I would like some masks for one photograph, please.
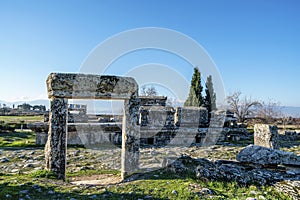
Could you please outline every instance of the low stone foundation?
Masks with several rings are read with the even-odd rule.
[[[67,143],[70,145],[83,145],[90,148],[98,147],[102,145],[116,145],[118,146],[122,144],[122,123],[76,123],[67,126]],[[168,145],[172,146],[201,146],[204,142],[205,138],[208,134],[209,128],[203,128],[193,129],[189,128],[165,129],[160,130],[150,129],[146,129],[142,126],[140,133],[140,146],[147,146],[160,147]],[[246,129],[238,128],[223,128],[221,133],[217,137],[219,142],[226,141],[230,141],[249,140],[252,136],[248,133]],[[47,123],[43,124],[39,123],[35,125],[31,123],[30,128],[36,132],[36,145],[45,145],[48,137],[48,128]]]

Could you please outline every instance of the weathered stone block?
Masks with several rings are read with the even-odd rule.
[[[277,149],[279,148],[278,141],[278,131],[277,126],[273,126],[264,124],[255,124],[254,129],[254,145],[262,146],[264,147]]]
[[[175,111],[174,111],[173,107],[155,106],[151,106],[147,107],[142,107],[140,111],[140,119],[141,123],[140,123],[143,128],[143,129],[158,130],[158,131],[164,128],[170,128],[174,127],[174,115]]]
[[[67,136],[67,99],[59,98],[55,98],[50,100],[50,111],[49,120],[50,124],[47,143],[46,144],[45,149],[46,169],[50,170],[56,174],[57,178],[66,180],[66,158],[67,140],[66,142]]]
[[[139,158],[140,136],[140,128],[138,124],[139,118],[139,101],[136,97],[136,99],[125,100],[124,103],[124,114],[122,128],[122,144],[121,167],[121,175],[123,180],[127,175],[128,175],[132,173],[137,170],[138,170],[139,162]]]
[[[193,128],[191,127],[197,128],[202,126],[206,126],[208,122],[208,112],[206,108],[202,107],[178,107],[176,108],[175,121],[176,125],[180,127],[188,127]]]
[[[202,142],[202,146],[210,146],[216,144],[222,134],[224,124],[226,115],[226,112],[222,110],[217,110],[219,111],[212,111],[211,113],[211,117],[209,127],[206,135],[203,141]]]
[[[48,97],[66,98],[79,99],[130,99],[132,94],[138,90],[138,86],[136,82],[133,78],[129,77],[107,76],[96,75],[86,74],[71,74],[55,73],[51,73],[47,79]]]
[[[48,134],[44,132],[37,132],[36,135],[36,144],[39,145],[45,145],[45,144],[47,141]]]

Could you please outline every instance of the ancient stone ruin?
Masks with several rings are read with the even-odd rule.
[[[166,106],[167,97],[154,97],[138,96],[138,86],[134,79],[126,77],[106,76],[79,74],[60,74],[54,73],[49,75],[47,81],[48,95],[51,100],[51,104],[48,123],[40,124],[30,127],[36,131],[36,140],[37,144],[46,144],[45,150],[46,154],[46,168],[56,173],[59,178],[65,179],[66,157],[66,144],[78,144],[93,148],[105,144],[122,145],[122,167],[121,172],[123,177],[127,174],[134,172],[138,167],[140,146],[153,146],[157,147],[169,145],[170,146],[189,146],[193,145],[208,146],[216,144],[218,140],[226,140],[231,137],[232,133],[244,133],[239,135],[247,136],[247,130],[238,126],[233,117],[228,115],[225,111],[215,111],[211,112],[211,118],[209,122],[207,109],[202,107],[176,107]],[[76,118],[82,118],[78,122],[87,122],[86,106],[68,105],[68,99],[119,99],[124,100],[124,112],[121,123],[117,121],[112,122],[103,119],[108,116],[102,116],[98,123],[76,123]],[[80,113],[79,115],[71,114],[75,110]],[[224,129],[224,124],[228,125]]]
[[[122,143],[121,166],[121,174],[123,178],[137,169],[139,160],[139,125],[138,127],[139,111],[138,86],[136,82],[133,78],[125,77],[76,74],[51,73],[47,79],[48,96],[50,99],[50,103],[49,126],[48,139],[45,148],[46,169],[53,171],[58,178],[66,180],[66,162],[67,140],[67,125],[68,99],[113,99],[124,100],[124,111],[122,127]]]
[[[255,124],[254,129],[254,144],[260,146],[277,149],[279,148],[278,143],[278,130],[276,126],[273,126],[265,124]]]
[[[218,141],[228,141],[248,140],[252,135],[248,133],[247,129],[235,123],[236,119],[226,112],[222,111],[215,111],[211,113],[212,118],[210,123],[208,123],[208,111],[203,107],[176,107],[166,106],[166,97],[156,96],[151,97],[145,96],[139,96],[140,105],[138,126],[140,126],[140,146],[150,147],[149,146],[157,147],[169,145],[184,146],[190,145],[201,146],[204,144],[212,144]],[[94,116],[89,115],[89,121],[86,115],[82,114],[76,114],[68,112],[67,139],[67,143],[73,145],[83,145],[89,148],[96,148],[103,145],[121,145],[122,141],[122,116],[107,114],[98,114]],[[45,116],[45,123],[40,123],[30,124],[30,128],[36,132],[36,144],[43,145],[47,142],[48,128],[48,116]],[[225,114],[225,123],[224,121]]]

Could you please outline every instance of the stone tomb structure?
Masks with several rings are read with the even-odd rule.
[[[109,99],[124,100],[124,108],[122,128],[122,142],[121,165],[121,174],[122,178],[138,169],[139,159],[139,148],[140,136],[138,123],[139,117],[139,108],[138,85],[134,79],[129,77],[105,76],[96,75],[52,73],[47,78],[47,83],[48,97],[50,101],[49,125],[48,138],[45,148],[46,169],[52,171],[60,179],[66,179],[66,165],[67,135],[68,99]]]

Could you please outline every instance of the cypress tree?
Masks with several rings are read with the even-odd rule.
[[[212,76],[211,75],[207,77],[206,86],[205,92],[204,105],[207,109],[209,113],[213,110],[216,110],[216,95],[214,91],[212,79]]]
[[[192,77],[190,89],[189,95],[187,99],[184,104],[184,106],[191,106],[200,107],[203,103],[203,99],[202,94],[203,88],[201,85],[201,74],[197,67],[194,68],[194,73]]]

